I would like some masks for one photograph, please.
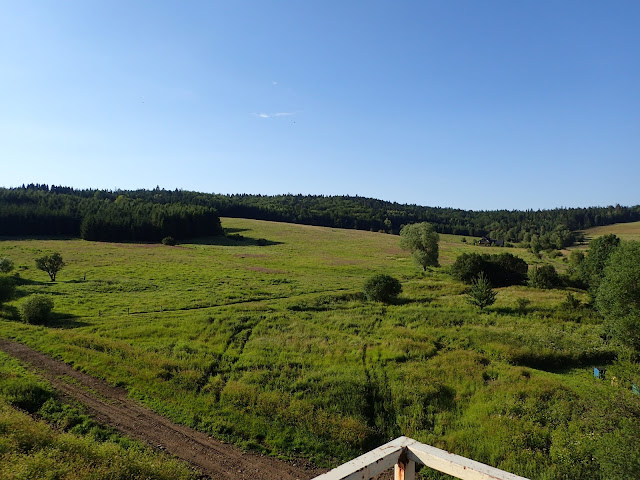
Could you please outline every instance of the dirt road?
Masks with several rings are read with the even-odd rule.
[[[16,342],[0,339],[0,349],[25,363],[29,364],[61,393],[85,405],[93,416],[101,423],[112,426],[124,434],[167,452],[190,463],[212,479],[297,480],[310,479],[323,472],[306,461],[289,463],[256,454],[243,452],[237,448],[220,442],[202,433],[181,425],[176,424],[129,399],[125,389],[110,386],[104,382],[74,369],[68,365]]]

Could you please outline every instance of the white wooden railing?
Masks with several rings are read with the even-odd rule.
[[[463,480],[527,480],[527,479],[440,449],[424,444],[403,436],[392,441],[313,479],[314,480],[368,480],[393,467],[395,480],[415,480],[415,463],[420,464]]]

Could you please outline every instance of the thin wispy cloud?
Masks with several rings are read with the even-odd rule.
[[[275,113],[254,113],[252,114],[260,118],[272,118],[276,117],[291,116],[295,114],[292,112],[277,112]]]

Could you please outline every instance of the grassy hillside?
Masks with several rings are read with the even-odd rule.
[[[188,465],[163,454],[159,454],[148,447],[120,436],[112,429],[99,425],[77,408],[60,402],[49,385],[21,366],[16,360],[0,352],[0,459],[0,478],[8,480],[64,479],[68,480],[105,479],[130,479],[187,480],[199,477]],[[36,414],[40,419],[35,419],[27,414]]]
[[[1,240],[0,255],[12,258],[22,279],[18,298],[3,309],[0,333],[61,358],[87,372],[127,388],[131,395],[167,416],[221,438],[270,453],[307,456],[325,464],[345,460],[401,434],[531,478],[619,478],[638,470],[640,443],[640,399],[627,390],[629,379],[613,365],[608,369],[620,378],[616,386],[592,378],[591,366],[609,363],[614,354],[603,340],[599,320],[586,309],[561,309],[566,290],[538,290],[523,286],[500,288],[497,303],[482,313],[465,303],[465,286],[452,280],[445,270],[459,253],[509,251],[532,263],[543,261],[520,249],[497,250],[461,243],[461,237],[442,235],[440,267],[424,275],[398,246],[399,237],[385,234],[237,219],[223,219],[223,227],[243,238],[219,239],[174,247],[160,245],[93,243],[77,240]],[[22,302],[33,292],[52,294],[59,319],[54,327],[32,326],[13,321]],[[366,278],[379,271],[400,278],[405,292],[393,306],[364,301],[359,294]],[[59,251],[67,264],[55,284],[34,267],[34,258],[47,251]],[[532,301],[524,311],[516,308],[519,297]],[[584,293],[572,292],[586,302]]]
[[[640,222],[633,222],[631,223],[623,223],[591,228],[584,231],[586,239],[590,240],[609,234],[614,234],[624,240],[633,240],[637,241],[640,240]]]

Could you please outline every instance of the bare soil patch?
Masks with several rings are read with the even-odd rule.
[[[243,452],[238,448],[221,442],[188,427],[176,424],[129,399],[125,389],[111,386],[103,381],[75,370],[71,366],[16,342],[0,339],[0,349],[32,367],[65,396],[84,404],[96,419],[117,429],[124,434],[167,452],[190,463],[211,479],[300,480],[310,479],[324,472],[305,460],[286,462],[258,454]]]

